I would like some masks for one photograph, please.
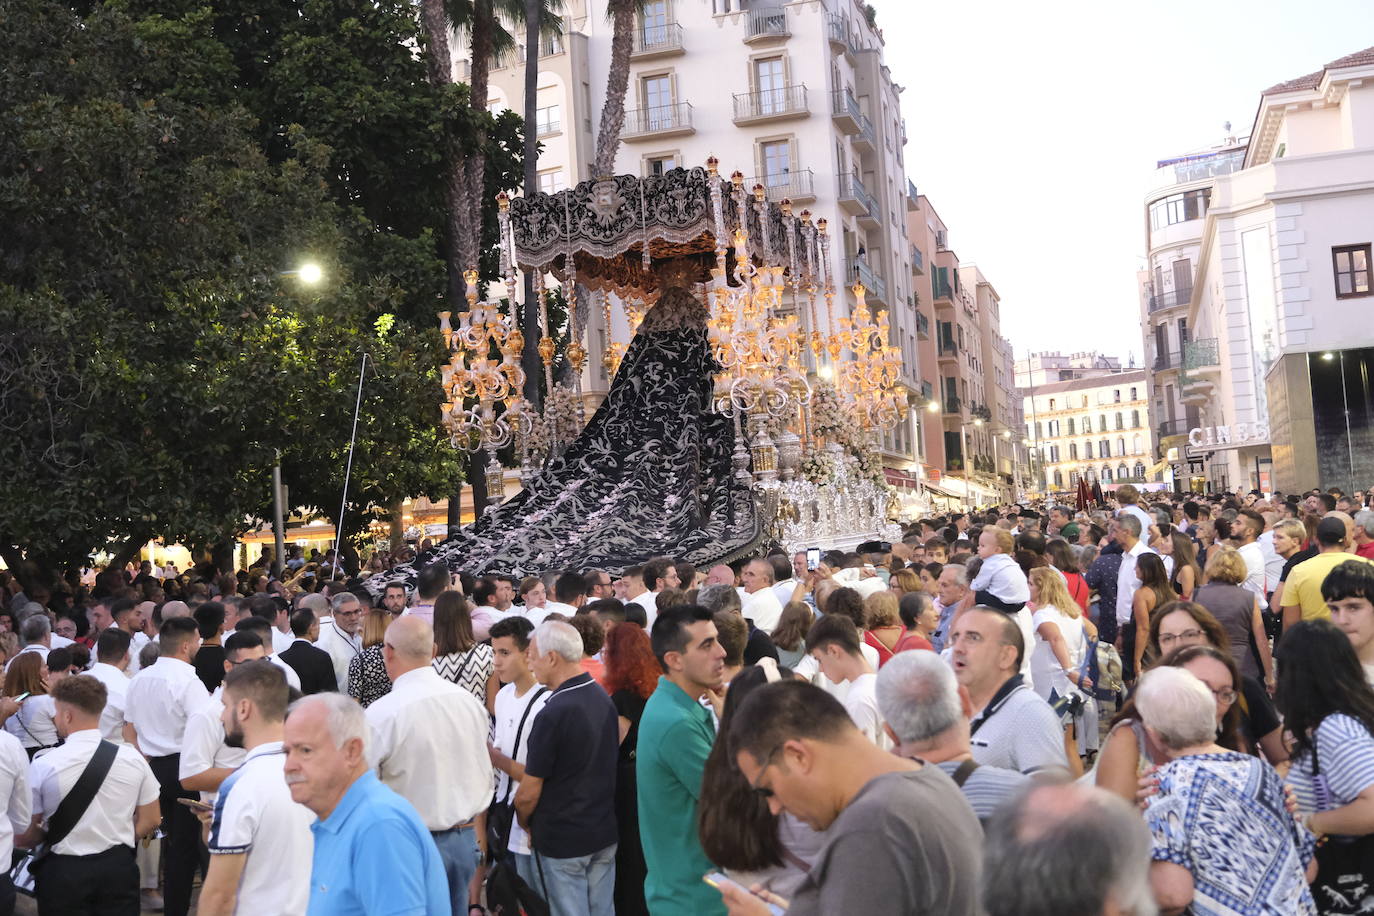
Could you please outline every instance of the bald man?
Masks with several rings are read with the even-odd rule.
[[[738,585],[734,571],[730,566],[723,564],[719,564],[712,567],[709,571],[705,584],[718,585],[728,585],[732,587]]]
[[[412,803],[433,836],[444,864],[455,914],[467,911],[468,884],[476,871],[477,849],[473,819],[488,808],[493,796],[493,773],[487,748],[488,711],[469,691],[439,676],[432,665],[434,642],[432,626],[423,617],[405,615],[394,620],[384,633],[383,658],[393,690],[369,706],[365,713],[374,737],[368,748],[368,763],[376,768],[383,783]]]

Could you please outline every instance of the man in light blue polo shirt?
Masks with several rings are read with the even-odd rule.
[[[314,848],[308,916],[449,916],[452,911],[444,866],[431,835],[410,803],[380,782],[367,765],[366,748],[368,725],[362,708],[350,698],[336,692],[306,696],[292,705],[284,727],[285,775],[293,799],[315,813],[319,819],[312,827]]]

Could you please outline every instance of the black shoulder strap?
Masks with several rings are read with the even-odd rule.
[[[974,759],[970,758],[962,762],[952,775],[952,778],[958,787],[962,788],[973,772],[980,766]]]
[[[49,821],[45,841],[50,849],[54,847],[68,835],[88,809],[104,781],[117,755],[118,747],[109,741],[102,740],[70,792],[64,796]]]
[[[540,686],[527,704],[519,721],[510,759],[515,760],[518,756],[523,730],[533,706],[542,695],[547,692],[547,687]],[[506,804],[511,798],[514,781],[508,777],[507,782],[507,790],[501,804]]]

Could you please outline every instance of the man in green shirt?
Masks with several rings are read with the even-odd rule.
[[[685,605],[663,610],[652,627],[652,648],[665,672],[646,705],[640,722],[636,756],[637,798],[641,840],[647,871],[645,898],[652,916],[724,916],[726,911],[718,892],[701,879],[715,868],[701,849],[697,828],[697,805],[705,763],[716,737],[711,712],[699,702],[706,695],[715,705],[721,700],[725,650],[719,642],[711,611],[699,606]]]

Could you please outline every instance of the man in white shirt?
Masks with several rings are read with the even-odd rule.
[[[779,602],[780,606],[784,606],[791,600],[797,585],[806,576],[805,559],[805,551],[799,551],[790,562],[785,555],[776,554],[768,558],[773,567],[774,583],[772,589]],[[797,561],[801,562],[800,573],[796,572]]]
[[[680,581],[675,565],[671,558],[663,557],[656,557],[647,562],[642,569],[642,582],[646,591],[635,598],[630,600],[644,608],[647,619],[647,629],[651,631],[657,612],[657,596],[666,588],[679,588]]]
[[[509,618],[494,625],[491,634],[495,672],[504,685],[495,699],[494,740],[489,749],[490,759],[497,772],[496,800],[510,806],[523,774],[528,750],[528,739],[537,716],[549,696],[549,690],[538,683],[525,658],[534,627],[524,618]],[[535,869],[530,863],[531,851],[528,833],[519,824],[510,807],[508,850],[515,858],[519,875],[531,874]],[[491,850],[492,854],[499,856],[502,850]]]
[[[289,647],[293,641],[289,628],[289,610],[269,594],[257,594],[249,599],[250,614],[263,619],[269,624],[271,639],[269,654],[275,655]]]
[[[1123,661],[1124,671],[1129,680],[1139,675],[1133,671],[1134,650],[1136,637],[1136,626],[1130,625],[1133,615],[1133,603],[1135,594],[1141,583],[1136,571],[1136,561],[1140,555],[1153,552],[1141,538],[1141,523],[1133,514],[1122,514],[1114,520],[1111,535],[1123,552],[1117,580],[1117,602],[1115,610],[1119,630],[1118,645]]]
[[[1283,569],[1287,562],[1285,558],[1279,554],[1274,546],[1274,526],[1279,520],[1277,514],[1272,512],[1265,512],[1262,516],[1267,527],[1257,540],[1264,562],[1266,600],[1275,590],[1281,578]]]
[[[223,686],[222,729],[227,743],[245,753],[245,761],[222,782],[211,821],[208,842],[210,864],[197,907],[198,916],[258,916],[271,913],[292,916],[305,913],[309,902],[313,841],[310,825],[315,818],[307,808],[294,802],[284,776],[283,723],[288,702],[288,686],[278,667],[249,661],[227,672]]]
[[[7,731],[0,730],[0,803],[6,810],[0,818],[0,862],[11,860],[14,848],[14,838],[27,832],[30,826],[32,798],[28,780],[29,760],[21,742]],[[0,912],[13,913],[16,899],[16,893],[9,875],[0,876]],[[4,718],[18,710],[13,700],[5,698],[5,711],[0,712],[0,718]]]
[[[1252,509],[1242,509],[1238,515],[1233,530],[1239,543],[1238,551],[1246,565],[1247,577],[1241,586],[1257,596],[1262,611],[1268,607],[1268,599],[1266,590],[1267,570],[1265,556],[1257,540],[1266,528],[1264,517]]]
[[[126,693],[126,737],[146,756],[161,788],[160,802],[166,837],[164,861],[165,875],[165,912],[171,916],[186,916],[189,909],[194,874],[199,864],[199,823],[189,809],[176,800],[180,798],[197,799],[195,794],[182,788],[179,780],[180,758],[188,717],[209,699],[209,694],[190,663],[201,643],[197,622],[191,617],[177,617],[163,622],[159,635],[161,653],[156,663],[134,676]]]
[[[639,598],[647,593],[643,583],[643,567],[638,565],[626,568],[622,574],[614,583],[615,597],[625,603],[634,603],[639,604]]]
[[[363,612],[359,599],[351,593],[343,592],[334,597],[331,603],[333,617],[328,620],[321,619],[320,634],[316,646],[329,653],[334,667],[338,692],[347,694],[349,662],[362,652],[361,635]]]
[[[742,612],[744,617],[753,621],[756,627],[770,634],[776,628],[782,613],[782,606],[773,588],[774,582],[774,572],[771,562],[765,559],[754,559],[745,565],[741,574],[744,592],[742,599]]]
[[[52,854],[37,875],[36,895],[39,914],[138,912],[139,906],[139,881],[134,852],[138,839],[149,835],[159,826],[159,785],[146,760],[132,746],[103,743],[98,725],[107,700],[104,684],[88,675],[65,678],[52,688],[57,732],[66,742],[32,761],[28,777],[33,795],[33,822],[18,843],[30,847],[54,829],[51,820],[64,797],[71,793],[84,770],[101,748],[115,748],[107,773],[82,817],[52,846]]]
[[[485,577],[477,581],[473,587],[472,594],[473,608],[471,612],[475,638],[481,639],[486,637],[476,637],[479,631],[489,635],[490,627],[498,621],[510,616],[522,616],[532,621],[542,621],[547,612],[543,607],[518,607],[512,606],[504,612],[496,607],[498,591],[506,589],[505,584],[495,578]]]
[[[266,651],[265,657],[282,670],[289,686],[297,691],[301,691],[301,682],[298,672],[275,654],[274,639],[275,628],[266,620],[258,616],[250,614],[235,625],[235,632],[250,632],[256,635]]]
[[[109,607],[113,625],[123,630],[131,635],[130,662],[128,672],[131,676],[140,670],[139,656],[142,649],[150,640],[144,630],[146,622],[146,613],[151,611],[152,603],[138,604],[129,599],[118,599]]]
[[[245,759],[244,749],[228,744],[221,719],[224,708],[221,686],[188,717],[179,768],[179,776],[183,788],[200,793],[200,800],[212,805],[223,782]],[[230,634],[225,641],[224,671],[226,675],[247,662],[266,658],[266,649],[259,634],[251,631],[240,631]]]
[[[839,613],[823,616],[813,624],[806,638],[807,653],[816,659],[822,674],[833,683],[846,682],[849,686],[841,701],[857,728],[874,743],[886,750],[891,750],[892,743],[886,732],[876,699],[876,673],[861,654],[861,641],[853,621]]]
[[[560,575],[555,583],[554,591],[555,601],[546,602],[539,619],[530,618],[531,623],[536,626],[547,618],[548,614],[557,613],[569,618],[573,617],[586,602],[588,590],[586,581],[581,574],[569,571]]]
[[[96,661],[87,673],[105,685],[107,693],[106,705],[101,717],[100,727],[103,738],[117,744],[124,743],[126,693],[130,682],[125,672],[129,663],[129,651],[131,640],[128,634],[117,628],[110,628],[100,634],[96,642]]]
[[[1141,527],[1141,533],[1136,537],[1143,540],[1148,544],[1158,532],[1156,519],[1138,505],[1140,497],[1139,491],[1131,484],[1119,486],[1115,494],[1120,507],[1117,513],[1118,518],[1128,515],[1137,519]]]
[[[392,623],[385,633],[383,658],[394,688],[365,709],[374,740],[367,746],[368,758],[383,783],[413,804],[433,837],[444,864],[455,914],[464,912],[477,859],[474,818],[487,809],[493,795],[493,773],[486,743],[489,722],[486,709],[465,689],[440,677],[433,667],[434,637],[432,627],[421,618],[404,616]]]

